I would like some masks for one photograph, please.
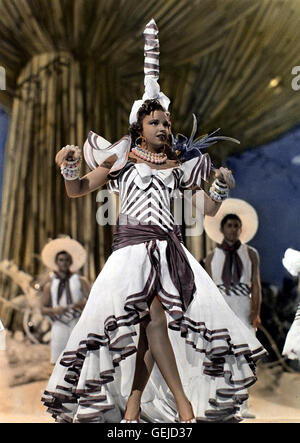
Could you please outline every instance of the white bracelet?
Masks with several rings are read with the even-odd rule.
[[[78,178],[79,178],[80,174],[79,169],[73,170],[72,172],[66,168],[62,168],[61,171],[61,173],[64,179],[67,180],[74,180]]]
[[[80,172],[80,167],[81,159],[79,158],[74,160],[68,161],[70,160],[65,160],[63,164],[61,166],[61,173],[63,176],[65,180],[74,180],[78,178],[79,178]]]
[[[65,180],[74,180],[78,178],[79,178],[80,172],[80,167],[70,168],[66,166],[62,166],[61,169],[61,173]]]
[[[226,183],[224,183],[216,179],[213,183],[209,191],[209,194],[212,199],[217,202],[221,202],[227,198],[228,198],[229,193],[229,189]]]

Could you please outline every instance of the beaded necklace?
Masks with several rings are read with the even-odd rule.
[[[134,146],[136,147],[132,148],[132,152],[138,157],[148,162],[154,163],[157,164],[161,164],[166,163],[167,157],[167,155],[163,153],[154,153],[144,149],[139,146]]]

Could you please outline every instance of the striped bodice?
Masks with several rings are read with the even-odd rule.
[[[204,156],[193,159],[178,167],[161,170],[152,169],[147,164],[141,163],[135,164],[128,162],[124,168],[116,174],[111,174],[108,188],[112,191],[118,193],[120,198],[120,213],[134,218],[142,224],[153,224],[159,226],[165,230],[172,230],[175,222],[172,212],[171,204],[171,200],[177,191],[182,191],[196,185],[200,186],[202,177],[205,181],[208,177],[210,169],[210,164],[209,157],[205,155]]]
[[[134,174],[129,173],[127,180],[122,183],[121,190],[121,203],[120,212],[135,218],[144,224],[154,224],[171,229],[174,224],[174,220],[170,206],[170,190],[159,177],[153,177],[151,185],[148,189],[144,190],[138,188],[135,184],[133,178]]]

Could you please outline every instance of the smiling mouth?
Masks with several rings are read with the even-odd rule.
[[[166,140],[166,135],[164,134],[160,134],[156,136],[161,140],[164,141]]]

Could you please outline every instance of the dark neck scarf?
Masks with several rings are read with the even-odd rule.
[[[63,294],[64,288],[66,291],[66,295],[67,303],[68,305],[73,303],[70,287],[69,282],[70,277],[73,275],[71,272],[65,273],[67,274],[63,277],[57,272],[55,271],[54,273],[56,277],[60,280],[59,283],[57,295],[57,305],[59,305],[60,300]]]
[[[240,240],[236,242],[232,245],[230,245],[224,240],[221,244],[217,244],[217,247],[223,250],[225,254],[225,260],[222,273],[222,280],[226,287],[230,287],[232,283],[233,284],[238,284],[240,280],[243,270],[243,265],[241,260],[237,252],[241,244]]]
[[[113,251],[131,245],[136,245],[142,243],[158,240],[167,240],[166,254],[169,272],[173,283],[179,293],[185,310],[192,301],[195,290],[194,275],[182,246],[182,235],[179,227],[175,226],[173,231],[165,231],[157,225],[127,224],[117,224],[115,230],[113,243],[112,247]],[[153,255],[154,250],[149,251],[151,264],[155,262]]]

